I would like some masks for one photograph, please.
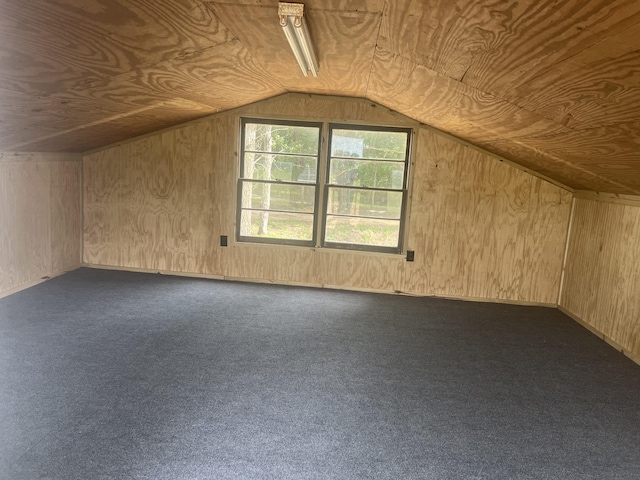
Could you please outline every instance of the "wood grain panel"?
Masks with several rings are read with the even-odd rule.
[[[63,122],[56,128],[39,130],[37,138],[33,136],[33,132],[22,132],[18,135],[13,135],[12,141],[17,141],[12,147],[19,148],[28,147],[35,150],[62,151],[68,150],[68,145],[73,143],[75,151],[82,152],[97,147],[115,144],[128,139],[133,135],[138,136],[153,132],[191,120],[205,116],[212,113],[212,108],[186,101],[181,102],[161,102],[155,105],[124,113],[116,114],[110,117],[101,117],[89,124],[73,126],[72,122]],[[60,129],[64,124],[70,125],[66,130]]]
[[[304,77],[298,66],[279,24],[276,7],[238,4],[220,4],[213,2],[208,5],[225,26],[250,50],[263,69],[268,70],[270,75],[289,91],[358,96],[365,96],[367,83],[379,28],[381,14],[358,11],[331,11],[307,9],[305,13],[310,32],[315,44],[320,68],[319,77]],[[255,25],[261,26],[258,30]]]
[[[50,162],[50,201],[51,255],[51,274],[75,268],[82,262],[82,163],[78,161],[66,161],[64,162]]]
[[[555,1],[493,0],[397,0],[312,0],[306,3],[308,23],[320,57],[320,78],[302,77],[277,22],[277,0],[231,0],[157,2],[152,0],[36,0],[28,2],[0,2],[0,150],[87,151],[208,114],[232,109],[287,92],[324,93],[360,96],[450,133],[573,188],[628,194],[640,193],[638,91],[640,4],[634,0]]]
[[[286,283],[299,283],[321,285],[318,279],[316,258],[313,250],[294,248],[290,249],[255,245],[239,245],[228,247],[222,252],[224,263],[223,273],[226,277],[237,278],[257,279],[269,282]]]
[[[83,213],[84,217],[83,246],[83,262],[88,263],[97,263],[107,265],[120,265],[120,243],[118,210],[121,200],[118,190],[125,187],[125,179],[119,175],[119,170],[126,168],[126,159],[132,156],[130,152],[130,143],[123,146],[118,146],[109,151],[98,152],[84,157],[83,164]]]
[[[36,0],[31,2],[3,2],[0,33],[6,55],[0,67],[0,77],[5,88],[27,93],[50,94],[69,89],[86,90],[112,76],[214,46],[231,40],[229,34],[205,8],[192,1],[172,2],[134,1],[125,0],[115,1],[96,0],[89,2],[79,0],[60,2]]]
[[[27,114],[36,114],[34,121],[38,127],[38,133],[7,129],[0,140],[14,148],[42,148],[50,151],[68,149],[68,145],[74,145],[74,151],[84,151],[199,117],[281,93],[283,88],[267,78],[266,73],[260,75],[246,49],[236,40],[222,46],[210,48],[144,68],[139,68],[101,81],[85,92],[71,91],[58,94],[51,98],[33,103],[29,112],[15,111],[22,103],[6,111],[6,122],[22,125]],[[39,112],[47,112],[53,103],[59,106],[55,118],[39,116]],[[108,129],[95,127],[109,125]],[[78,118],[82,118],[84,123],[78,123]]]
[[[530,157],[530,152],[509,140],[514,137],[522,137],[528,134],[539,135],[544,132],[554,132],[561,131],[563,127],[541,117],[529,113],[497,98],[463,85],[409,60],[378,50],[374,59],[373,72],[368,91],[370,98],[388,107],[404,113],[413,118],[447,132],[458,132],[463,128],[467,134],[464,139],[486,148],[495,144],[497,138],[512,148],[505,152],[506,148],[493,148],[494,153],[503,154],[528,168],[533,167],[537,171],[573,186],[577,168],[561,160],[554,162],[541,155],[532,162],[526,162]],[[487,135],[491,135],[492,141],[482,142]],[[417,99],[413,94],[414,90],[422,92]],[[563,169],[571,169],[570,175],[565,174]],[[387,103],[390,98],[394,99],[393,104]],[[385,76],[375,74],[383,71]],[[489,126],[484,120],[491,122]]]
[[[387,51],[377,49],[373,64],[372,76],[367,94],[371,99],[396,110],[411,117],[445,131],[450,132],[475,124],[475,128],[484,135],[490,135],[503,139],[519,138],[528,134],[548,133],[562,130],[562,127],[550,121],[491,95],[470,87],[406,59],[396,56]],[[387,104],[389,97],[394,99],[393,105]],[[421,91],[420,96],[416,97],[412,92]]]
[[[161,125],[174,124],[215,112],[218,109],[196,102],[183,99],[171,99],[169,95],[143,95],[125,90],[112,90],[97,98],[74,93],[58,94],[53,96],[33,98],[23,94],[16,94],[5,89],[0,89],[0,144],[8,145],[7,150],[50,151],[72,151],[81,152],[99,145],[114,143],[118,139],[129,138],[141,131],[150,131]],[[112,130],[117,127],[117,131],[107,132],[103,126],[110,124]],[[33,127],[28,129],[22,127],[28,122]],[[122,95],[127,97],[126,101],[117,100]],[[71,135],[79,131],[83,131],[81,135]]]
[[[524,262],[522,270],[527,273],[522,278],[522,290],[528,293],[528,298],[537,299],[549,299],[554,291],[559,292],[561,278],[556,264],[553,259],[563,258],[566,245],[572,198],[571,192],[557,188],[553,185],[538,178],[533,178],[530,192],[529,207],[529,221],[522,233],[524,240]]]
[[[640,309],[637,299],[640,294],[640,280],[638,276],[640,269],[640,251],[637,240],[640,236],[640,208],[636,206],[604,203],[583,199],[576,199],[564,284],[560,306],[620,346],[634,358],[640,358]]]
[[[638,25],[640,21],[640,4],[631,1],[557,2],[503,2],[462,0],[451,2],[406,0],[387,4],[367,97],[387,105],[393,101],[400,112],[450,132],[574,188],[586,188],[623,193],[640,193],[640,181],[625,174],[635,172],[638,162],[638,134],[635,128],[602,130],[602,126],[638,121],[637,108]],[[402,66],[390,81],[385,76],[394,62]],[[404,101],[398,92],[408,92],[414,102]],[[384,58],[380,52],[389,52],[388,59],[377,66],[376,62]],[[544,140],[550,138],[557,140],[556,148]],[[576,128],[590,130],[581,134],[573,133]],[[406,77],[418,77],[420,81],[405,81]],[[482,114],[479,105],[483,106],[489,117]],[[394,92],[392,84],[401,85]]]
[[[403,0],[387,4],[380,35],[379,46],[452,78],[491,93],[498,95],[528,79],[537,77],[550,65],[554,65],[579,53],[587,46],[594,45],[640,21],[640,8],[636,2],[599,0],[587,2],[569,1],[560,3],[547,0],[533,4],[525,1],[459,0],[450,2],[410,0]]]
[[[232,235],[233,229],[233,197],[227,199],[235,184],[235,117],[221,116],[171,130],[85,156],[85,263],[209,274],[218,274],[221,270],[218,245],[223,226],[230,228],[223,234]]]
[[[389,292],[399,291],[405,260],[400,256],[393,257],[386,255],[378,256],[360,252],[349,252],[290,247],[286,248],[260,245],[237,244],[221,251],[224,263],[223,273],[225,277],[250,279],[278,283],[288,283],[336,288],[348,288]]]
[[[389,124],[399,124],[398,115],[362,99],[341,99],[298,94],[289,95],[209,118],[85,156],[85,259],[86,263],[155,270],[168,270],[265,281],[383,291],[406,291],[412,293],[547,303],[556,302],[569,208],[567,195],[560,194],[561,188],[551,185],[542,187],[539,180],[480,151],[408,120],[405,124],[417,128],[416,151],[412,166],[414,173],[408,236],[409,247],[416,250],[416,262],[406,263],[403,256],[254,244],[234,244],[219,248],[219,235],[234,237],[239,120],[239,116],[290,116],[302,111],[307,118]],[[543,251],[549,256],[531,259]],[[536,226],[536,221],[547,221],[547,225]],[[536,271],[524,272],[526,266]]]
[[[492,225],[488,232],[488,264],[494,266],[494,270],[487,275],[487,297],[503,299],[513,298],[524,299],[529,297],[529,292],[524,289],[524,280],[528,273],[524,268],[526,258],[524,254],[527,233],[534,234],[533,230],[527,228],[531,221],[529,210],[530,196],[533,176],[523,174],[505,164],[494,162],[490,167],[486,181],[490,184],[493,195],[491,218]],[[561,264],[556,261],[560,258],[559,254],[555,259],[555,275],[549,279],[549,289],[546,303],[554,303],[557,299],[554,295],[558,288],[561,270]],[[566,228],[566,223],[559,228]]]
[[[409,239],[409,247],[416,250],[416,262],[406,265],[405,290],[415,293],[429,292],[435,295],[532,301],[547,304],[556,303],[562,264],[562,257],[571,197],[566,191],[430,131],[421,129],[418,140],[419,152],[416,159]]]
[[[620,182],[619,176],[615,179],[604,177],[589,170],[580,164],[576,164],[569,168],[562,168],[567,160],[557,157],[551,157],[535,147],[535,141],[529,141],[525,137],[517,142],[494,140],[491,144],[483,141],[475,142],[476,145],[504,158],[508,159],[536,173],[549,178],[553,177],[560,185],[579,190],[590,188],[596,186],[604,191],[611,192],[611,191],[629,193],[633,192],[635,188]],[[527,160],[519,160],[523,158]]]
[[[257,64],[250,53],[239,41],[234,39],[224,44],[197,51],[190,54],[170,59],[163,62],[142,68],[137,68],[123,74],[111,77],[86,93],[95,99],[123,98],[125,102],[131,98],[139,99],[138,103],[142,103],[149,98],[168,99],[184,99],[200,104],[211,106],[217,110],[224,110],[279,94],[284,92],[283,87],[269,77],[268,72]]]
[[[0,168],[2,168],[0,196],[2,200],[0,204],[0,217],[2,245],[0,246],[2,271],[0,291],[8,290],[50,274],[49,267],[51,263],[49,206],[50,198],[49,164],[29,163],[3,163]]]
[[[381,48],[408,59],[453,79],[460,80],[468,69],[475,55],[480,51],[489,48],[488,44],[492,39],[489,33],[494,26],[488,23],[495,23],[495,19],[480,2],[443,2],[435,0],[422,1],[416,0],[403,0],[386,4],[378,44]]]
[[[3,103],[4,127],[0,139],[7,148],[83,151],[161,128],[282,92],[281,86],[269,87],[265,93],[255,69],[249,65],[242,81],[242,65],[247,53],[201,2],[186,1],[163,4],[121,0],[117,2],[67,2],[63,4],[15,5],[6,8],[7,22],[0,24],[0,34],[6,37],[6,59],[0,72],[7,99]],[[239,96],[244,84],[250,95],[242,101]],[[35,142],[33,131],[21,127],[27,123],[36,128]],[[175,105],[180,99],[180,92],[184,93],[181,105]],[[110,123],[108,132],[99,126]],[[231,44],[220,51],[214,47]],[[20,68],[14,68],[13,61],[20,63]]]
[[[0,293],[10,291],[79,265],[81,252],[81,199],[80,195],[81,163],[73,160],[66,161],[59,158],[45,159],[43,154],[31,154],[22,159],[20,155],[14,154],[11,161],[0,161]]]
[[[428,124],[448,132],[458,132],[462,129],[467,133],[464,139],[577,189],[588,189],[588,185],[598,184],[608,191],[617,191],[623,193],[635,193],[640,184],[636,184],[634,178],[616,175],[614,169],[606,165],[625,165],[632,169],[634,162],[631,158],[637,156],[637,147],[631,148],[635,140],[618,138],[613,143],[606,140],[614,135],[610,130],[609,135],[601,136],[592,131],[577,132],[498,98],[467,86],[403,58],[393,56],[388,52],[378,50],[374,62],[374,71],[385,71],[385,77],[373,75],[369,87],[369,96],[384,104],[389,97],[393,97],[397,110]],[[585,158],[596,158],[605,168],[597,168],[585,164]],[[418,90],[422,92],[419,101],[410,93]]]
[[[553,66],[542,75],[520,85],[515,89],[514,96],[520,106],[575,129],[595,128],[608,125],[640,121],[640,92],[637,87],[640,81],[639,62],[637,53],[640,34],[640,23],[583,51],[563,62]]]
[[[385,256],[369,255],[361,253],[353,253],[341,251],[332,251],[328,250],[317,251],[316,271],[313,276],[318,276],[324,286],[338,286],[344,288],[352,288],[388,292],[403,291],[403,285],[404,269],[406,262],[403,256]]]
[[[577,189],[586,189],[590,186],[597,185],[604,191],[612,191],[622,194],[640,194],[640,174],[634,166],[637,162],[638,145],[640,144],[640,134],[635,130],[630,134],[626,133],[632,129],[619,126],[609,126],[586,130],[568,130],[561,133],[541,134],[526,136],[517,139],[492,141],[495,151],[507,151],[506,155],[521,155],[528,150],[532,152],[529,158],[535,158],[534,163],[541,157],[540,152],[547,158],[559,159],[572,167],[573,173],[558,174],[552,173],[556,177],[562,175],[569,180],[567,184]],[[560,167],[560,160],[556,165]]]

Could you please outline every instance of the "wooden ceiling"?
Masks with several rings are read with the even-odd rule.
[[[321,70],[318,78],[302,77],[277,21],[277,0],[204,1],[200,0],[0,0],[0,151],[86,151],[155,130],[287,92],[303,92],[364,97],[500,155],[573,188],[625,194],[640,194],[640,0],[304,0],[311,34],[317,46]]]

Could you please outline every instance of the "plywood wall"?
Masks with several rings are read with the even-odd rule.
[[[77,267],[81,261],[82,238],[81,231],[82,214],[81,199],[82,164],[79,156],[60,154],[12,154],[2,153],[0,157],[0,296],[63,271]]]
[[[560,307],[618,345],[633,358],[640,359],[640,206],[615,204],[577,198],[575,202],[568,252],[565,278]]]
[[[572,194],[442,134],[412,122],[380,106],[364,100],[318,96],[288,95],[100,151],[84,156],[84,200],[84,259],[87,264],[196,273],[232,278],[419,294],[556,304]],[[219,235],[234,236],[239,120],[241,115],[408,125],[415,127],[417,144],[412,166],[413,183],[407,247],[416,251],[415,263],[407,263],[402,255],[384,255],[334,250],[233,243],[219,248]]]
[[[406,263],[406,292],[554,304],[557,300],[571,197],[569,192],[432,131],[421,130],[418,139],[418,154],[416,161],[408,247],[417,251],[415,263]]]

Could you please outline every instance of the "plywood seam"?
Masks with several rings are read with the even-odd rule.
[[[574,197],[572,200],[570,213],[567,227],[567,231],[562,266],[559,289],[557,299],[557,303],[558,307],[561,304],[564,291],[563,292],[564,287],[566,272],[566,267],[568,259],[569,249],[571,238],[575,207],[576,202]]]
[[[243,43],[238,35],[225,23],[222,20],[215,11],[211,8],[210,4],[213,3],[215,9],[215,2],[205,2],[204,5],[207,10],[216,18],[220,25],[224,26],[232,35],[247,51],[247,52],[251,52],[248,46]],[[279,86],[282,90],[287,91],[288,89],[275,77],[272,74],[269,79]],[[277,20],[277,17],[274,19]]]
[[[232,115],[236,115],[243,111],[256,105],[265,104],[281,100],[292,93],[287,92],[277,95],[235,108],[218,112],[193,120],[174,125],[125,140],[86,151],[80,154],[86,156],[139,141],[148,138],[201,123]]]
[[[380,14],[380,21],[378,27],[378,31],[376,37],[376,41],[374,45],[370,63],[369,72],[365,89],[365,96],[367,96],[369,92],[369,87],[372,74],[373,70],[374,60],[375,62],[376,49],[378,48],[381,32],[382,25],[385,13],[389,5],[388,0],[385,0],[382,11]]]
[[[22,146],[29,145],[70,133],[87,128],[107,123],[151,110],[162,107],[170,106],[173,104],[182,102],[176,101],[163,101],[147,106],[133,110],[103,118],[84,124],[78,125],[74,127],[56,132],[27,141],[16,144],[10,146],[9,149],[16,149]]]

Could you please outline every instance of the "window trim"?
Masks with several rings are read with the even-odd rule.
[[[402,255],[405,249],[405,239],[408,226],[410,174],[411,156],[413,152],[414,130],[412,126],[372,124],[364,122],[345,123],[327,120],[317,121],[294,120],[268,117],[240,117],[239,173],[237,177],[236,220],[236,241],[240,243],[259,243],[264,244],[318,248],[398,255]],[[361,189],[368,191],[400,192],[402,195],[397,246],[391,247],[325,241],[329,187],[337,186],[330,184],[331,150],[332,134],[335,129],[389,132],[402,132],[407,134],[407,139],[404,160],[393,160],[379,159],[381,161],[404,163],[402,189],[396,189],[359,187],[355,186],[343,188]],[[318,128],[318,146],[316,179],[315,183],[282,182],[315,188],[314,206],[313,215],[312,240],[301,240],[240,235],[242,210],[242,187],[244,181],[257,181],[266,183],[262,180],[244,178],[245,143],[246,135],[245,125],[249,123],[272,125],[297,126]],[[370,218],[362,216],[353,216],[357,218]],[[286,152],[268,152],[272,153],[288,153]],[[260,209],[250,209],[255,212]],[[378,159],[365,159],[373,161]],[[273,184],[280,183],[268,181]]]

